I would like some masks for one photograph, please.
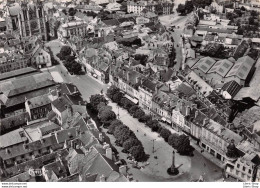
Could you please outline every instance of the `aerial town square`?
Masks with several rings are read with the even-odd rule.
[[[24,0],[0,0],[0,168],[1,182],[260,182],[260,0]]]

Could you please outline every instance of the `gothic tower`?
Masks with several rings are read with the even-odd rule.
[[[23,0],[18,4],[15,5],[17,6],[10,5],[8,8],[10,14],[8,16],[10,17],[10,21],[13,20],[12,23],[8,29],[9,32],[14,33],[15,29],[16,27],[17,29],[17,34],[21,37],[33,36],[37,36],[42,39],[45,40],[47,39],[47,33],[46,26],[45,13],[42,2],[36,0],[31,3],[30,4],[27,0]]]

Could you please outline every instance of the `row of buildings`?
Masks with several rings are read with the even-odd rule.
[[[123,165],[119,166],[115,164],[118,159],[105,137],[97,128],[95,123],[88,115],[86,109],[86,102],[82,99],[81,94],[75,85],[68,83],[55,83],[48,72],[42,73],[32,68],[21,68],[1,75],[1,94],[0,99],[1,103],[0,142],[0,162],[1,168],[0,173],[2,182],[23,182],[36,181],[59,182],[93,182],[97,181],[104,182],[120,182],[129,181],[126,166]]]

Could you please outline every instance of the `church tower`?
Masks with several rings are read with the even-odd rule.
[[[31,3],[30,3],[26,0],[21,0],[20,3],[15,6],[10,5],[8,9],[10,13],[9,17],[13,19],[14,15],[17,19],[17,23],[13,21],[12,27],[9,27],[12,33],[14,32],[14,28],[17,28],[17,35],[19,32],[20,37],[36,36],[42,39],[42,40],[46,40],[47,38],[47,30],[46,26],[45,13],[42,2],[35,0]]]

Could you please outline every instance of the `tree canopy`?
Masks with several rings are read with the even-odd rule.
[[[167,142],[169,137],[171,134],[171,133],[168,129],[164,128],[162,128],[160,132],[160,134],[162,137],[162,139],[163,137],[166,142]]]
[[[104,102],[106,104],[107,104],[107,100],[105,99],[103,95],[97,94],[93,95],[91,95],[90,100],[90,104],[93,110],[97,112],[98,112],[97,107],[99,103]]]

